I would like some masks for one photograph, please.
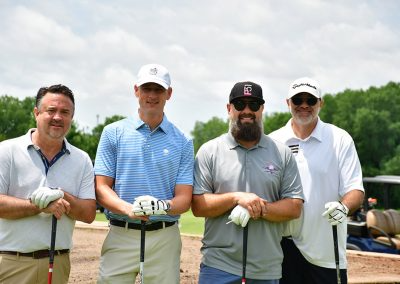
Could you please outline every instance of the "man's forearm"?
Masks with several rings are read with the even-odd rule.
[[[0,218],[9,219],[18,219],[32,216],[36,215],[40,213],[40,209],[38,207],[31,203],[29,199],[22,199],[11,196],[4,195],[0,194]]]

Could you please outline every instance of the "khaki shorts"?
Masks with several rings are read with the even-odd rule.
[[[18,283],[31,284],[48,284],[49,258],[34,259],[31,257],[27,257],[14,255],[0,254],[0,284],[14,284]],[[68,283],[68,280],[70,272],[70,263],[69,254],[56,255],[54,259],[52,279],[52,283]]]
[[[134,280],[139,272],[140,256],[140,230],[131,229],[127,229],[111,225],[110,230],[105,240],[102,248],[98,283],[134,283]],[[180,258],[182,243],[181,244],[180,232],[177,224],[172,226],[154,231],[147,231],[145,239],[144,273],[144,283],[156,283],[160,284],[165,283],[172,284],[180,282]]]

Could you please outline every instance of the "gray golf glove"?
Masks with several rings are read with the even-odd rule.
[[[46,208],[50,202],[51,202],[64,197],[64,193],[61,189],[57,188],[41,187],[37,188],[32,194],[30,198],[31,202],[41,209]]]
[[[243,207],[239,205],[237,205],[231,212],[231,213],[228,218],[230,220],[237,225],[242,225],[240,226],[245,227],[247,224],[250,218],[250,215],[248,210]]]
[[[133,208],[132,212],[137,216],[152,215],[166,215],[167,213],[170,209],[170,205],[168,200],[160,200],[148,195],[144,195],[146,196],[140,196],[136,198],[133,204]]]
[[[325,209],[327,210],[323,212],[322,216],[327,218],[333,227],[334,226],[339,224],[346,220],[349,210],[342,202],[338,201],[332,201],[334,202],[329,202],[325,204]]]

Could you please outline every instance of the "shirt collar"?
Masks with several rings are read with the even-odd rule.
[[[33,128],[29,129],[26,135],[24,135],[23,142],[26,148],[28,148],[32,147],[36,150],[37,150],[41,149],[36,145],[33,144],[32,139],[31,137],[33,132],[37,130],[36,128]],[[64,151],[68,154],[72,153],[71,152],[71,146],[66,139],[67,138],[64,138],[62,148],[60,152],[63,151]]]
[[[170,131],[171,124],[167,118],[167,117],[164,113],[163,118],[163,119],[159,126],[158,126],[152,131],[157,131],[159,130],[165,133],[166,134],[168,134],[169,129]],[[141,120],[139,116],[137,116],[137,117],[133,119],[134,126],[136,130],[146,126],[148,125],[143,121]]]
[[[243,148],[234,138],[230,131],[229,131],[226,136],[226,141],[230,149],[233,149],[237,147],[241,147]],[[263,147],[261,148],[266,148],[268,143],[267,144],[267,139],[265,135],[263,134],[262,134],[259,142],[254,146],[251,148]]]

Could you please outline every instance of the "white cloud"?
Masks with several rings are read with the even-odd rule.
[[[397,1],[332,1],[300,0],[285,2],[256,0],[249,2],[236,0],[172,1],[164,2],[155,0],[143,1],[20,1],[4,1],[0,3],[0,93],[21,97],[34,96],[39,86],[62,83],[70,87],[76,95],[76,119],[81,127],[94,127],[99,115],[100,123],[107,117],[115,114],[126,115],[136,114],[137,103],[133,93],[133,87],[138,69],[143,64],[155,62],[165,65],[170,71],[174,90],[172,98],[167,104],[166,112],[168,117],[188,134],[193,128],[196,120],[205,121],[214,116],[226,118],[226,104],[231,87],[236,81],[251,80],[262,85],[266,101],[266,112],[287,111],[284,101],[289,83],[299,76],[311,76],[319,80],[324,92],[334,93],[349,88],[366,88],[372,85],[379,86],[398,79],[398,67],[400,63],[400,51],[399,20],[396,12],[400,6]]]

